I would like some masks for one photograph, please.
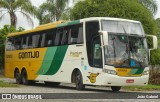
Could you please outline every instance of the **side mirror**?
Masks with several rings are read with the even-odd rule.
[[[158,48],[158,41],[156,36],[152,35],[147,35],[147,39],[149,44],[148,43],[149,47],[149,50],[154,50]]]
[[[149,60],[150,58],[150,51],[153,50],[157,49],[158,47],[158,41],[156,36],[152,35],[145,35],[147,36],[147,40],[149,48]]]
[[[108,44],[108,32],[106,31],[99,31],[99,33],[102,37],[103,42],[103,46],[109,45]]]

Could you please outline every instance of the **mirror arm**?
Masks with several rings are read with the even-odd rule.
[[[99,31],[99,34],[102,38],[104,47],[106,45],[108,45],[108,32],[106,31]]]

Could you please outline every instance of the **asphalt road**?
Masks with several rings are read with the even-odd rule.
[[[79,91],[75,89],[75,85],[73,84],[67,84],[63,83],[56,87],[51,86],[47,86],[42,82],[38,83],[34,84],[36,85],[20,85],[20,87],[16,88],[0,88],[0,94],[2,94],[7,93],[12,95],[12,99],[13,98],[17,99],[16,95],[27,96],[28,99],[28,95],[36,95],[42,98],[44,100],[37,100],[39,101],[34,100],[34,102],[46,102],[45,98],[46,100],[47,98],[47,102],[53,101],[48,99],[54,99],[54,101],[55,102],[75,102],[76,99],[76,102],[97,102],[114,101],[119,102],[119,101],[123,102],[124,101],[135,102],[135,98],[137,102],[143,102],[141,101],[150,102],[155,102],[155,101],[159,102],[160,96],[160,92],[158,91],[151,91],[135,92],[130,91],[122,90],[119,92],[112,92],[110,88],[111,87],[101,87],[87,86],[85,90],[83,91]],[[0,80],[6,81],[11,83],[15,83],[15,80],[5,78],[1,78]],[[20,102],[23,100],[12,100],[12,102]],[[152,97],[151,97],[149,96],[155,96],[154,100]],[[23,101],[31,102],[32,101],[24,100]],[[9,101],[7,100],[0,100],[1,101]],[[156,98],[158,95],[158,99]],[[1,95],[0,97],[2,97]],[[141,98],[138,98],[139,97]]]

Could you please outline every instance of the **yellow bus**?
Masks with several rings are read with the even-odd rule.
[[[43,81],[47,84],[57,85],[61,83],[76,83],[76,89],[80,90],[84,89],[86,85],[92,85],[111,86],[112,91],[120,91],[121,86],[134,85],[147,85],[149,77],[148,56],[150,50],[148,49],[147,45],[146,36],[143,29],[142,24],[138,21],[117,18],[99,17],[94,17],[71,21],[60,21],[40,26],[34,29],[26,31],[15,33],[9,34],[6,41],[5,60],[5,76],[11,78],[15,78],[18,84],[28,84],[32,82],[39,81]],[[155,36],[151,36],[153,39],[153,49],[157,49],[157,39]]]

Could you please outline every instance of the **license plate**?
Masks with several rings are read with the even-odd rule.
[[[134,83],[134,79],[128,79],[127,78],[126,83]]]

